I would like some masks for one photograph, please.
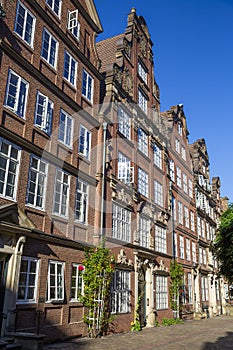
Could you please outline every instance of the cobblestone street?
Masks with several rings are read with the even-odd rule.
[[[153,328],[148,328],[144,329],[140,332],[134,333],[133,332],[108,336],[97,339],[77,338],[58,344],[48,345],[43,348],[46,350],[54,350],[58,349],[63,350],[131,350],[137,350],[141,349],[146,350],[152,349],[175,350],[224,350],[233,349],[233,316],[222,316],[209,319],[187,321],[183,324],[180,324],[167,327],[162,326]]]

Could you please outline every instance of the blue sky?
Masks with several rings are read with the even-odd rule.
[[[162,111],[169,109],[173,105],[183,103],[189,131],[189,142],[191,143],[200,138],[205,138],[210,161],[210,177],[219,176],[221,180],[221,196],[227,196],[233,203],[233,163],[232,159],[233,149],[233,113],[230,108],[233,101],[233,0],[120,0],[116,1],[110,0],[94,0],[104,31],[97,37],[98,41],[124,32],[127,22],[127,16],[132,7],[136,8],[137,15],[142,15],[146,21],[152,39],[155,65],[155,76],[160,88]]]

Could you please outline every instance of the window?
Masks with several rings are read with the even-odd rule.
[[[183,225],[183,206],[181,202],[179,200],[178,203],[178,220],[179,224]]]
[[[113,280],[111,286],[111,312],[114,313],[126,313],[130,312],[130,272],[121,270],[116,270],[114,273]]]
[[[148,175],[145,171],[140,168],[138,168],[138,189],[139,193],[140,193],[146,197],[148,197]]]
[[[17,74],[11,70],[9,70],[7,85],[6,90],[5,102],[5,106],[9,108],[20,117],[25,118],[25,113],[27,97],[28,90],[29,84],[21,77]]]
[[[170,159],[169,162],[170,177],[173,182],[175,181],[175,173],[174,169],[175,165],[174,167],[174,161]]]
[[[146,155],[148,155],[148,136],[140,127],[138,130],[138,146],[139,150],[145,154]]]
[[[177,139],[175,139],[175,148],[176,152],[180,153],[180,141]]]
[[[181,151],[182,157],[186,162],[186,149],[182,146]]]
[[[92,102],[93,96],[93,78],[84,70],[83,69],[82,82],[82,95],[86,97],[90,102]]]
[[[156,276],[156,308],[157,310],[166,309],[168,308],[168,292],[167,277],[163,276]]]
[[[182,125],[179,121],[178,126],[178,132],[181,137],[183,133]]]
[[[83,265],[74,263],[72,264],[71,277],[71,295],[70,297],[71,301],[78,301],[81,294],[82,296],[84,289],[83,274],[85,270],[85,268]]]
[[[143,247],[149,248],[150,232],[150,220],[147,219],[141,216],[139,218],[139,245]]]
[[[25,6],[19,1],[18,2],[17,11],[16,15],[14,31],[28,44],[32,47],[33,47],[34,34],[35,26],[36,19],[35,18]]]
[[[177,180],[177,187],[178,185],[181,189],[182,185],[181,176],[181,171],[180,167],[177,166],[176,170]]]
[[[162,150],[156,145],[154,145],[154,164],[161,169],[162,169]]]
[[[119,132],[123,135],[129,140],[130,140],[131,136],[131,119],[129,115],[123,108],[119,107],[118,112],[118,128]]]
[[[184,259],[184,237],[182,236],[178,237],[180,238],[180,258],[183,259]]]
[[[192,180],[189,179],[188,183],[189,185],[189,194],[190,198],[193,198],[193,184]]]
[[[42,47],[41,56],[54,68],[56,68],[57,63],[57,59],[58,43],[56,39],[44,28],[43,32],[42,43]]]
[[[113,209],[112,218],[112,237],[126,242],[131,242],[131,212],[128,210],[114,203],[113,202],[112,211]]]
[[[161,206],[163,206],[163,188],[162,183],[161,185],[158,181],[154,180],[154,199],[155,203]]]
[[[205,237],[205,224],[204,220],[201,220],[201,235],[204,239]]]
[[[47,297],[47,301],[52,301],[56,300],[57,301],[61,300],[60,301],[64,300],[64,264],[63,262],[53,261],[49,261],[48,272]]]
[[[191,273],[188,273],[187,276],[188,292],[188,303],[191,304],[193,303],[193,290],[192,277]]]
[[[64,78],[66,78],[68,82],[72,84],[74,86],[76,86],[76,81],[77,65],[77,61],[66,51],[65,50],[64,61]]]
[[[178,234],[174,233],[174,256],[177,257],[178,257],[178,248],[177,239],[177,235]]]
[[[11,199],[16,200],[17,187],[20,156],[20,149],[16,146],[9,143],[5,140],[0,138],[0,195]]]
[[[130,159],[120,152],[118,152],[118,179],[122,181],[127,184],[132,183],[134,180],[134,168],[132,167],[130,167]]]
[[[175,222],[177,219],[177,204],[175,203],[177,203],[176,199],[172,196],[173,211],[173,217]]]
[[[78,39],[79,39],[80,35],[80,23],[78,21],[78,10],[73,10],[75,11],[70,11],[68,12],[68,16],[67,27],[75,38]]]
[[[189,228],[189,212],[188,207],[184,206],[184,219],[185,227],[188,228]]]
[[[80,124],[79,142],[79,147],[78,151],[81,155],[87,159],[91,158],[90,157],[91,139],[91,132],[81,125]]]
[[[191,259],[191,252],[190,245],[190,241],[187,237],[186,239],[186,258],[189,262]]]
[[[202,301],[208,301],[208,278],[203,276],[201,278],[201,291]]]
[[[147,73],[144,67],[140,61],[138,61],[138,73],[141,78],[145,83],[146,85],[147,83]]]
[[[166,233],[166,229],[162,227],[155,225],[155,250],[162,253],[167,253],[167,246]]]
[[[19,280],[18,288],[17,301],[20,302],[25,302],[29,303],[32,302],[36,303],[37,291],[37,285],[38,271],[39,263],[38,259],[27,257],[22,257],[21,262]]]
[[[198,236],[201,236],[201,221],[200,217],[197,217],[197,230]]]
[[[139,88],[138,91],[138,104],[140,108],[141,108],[144,113],[147,113],[147,99],[143,93]]]
[[[70,182],[70,176],[66,173],[64,171],[60,170],[57,169],[56,172],[55,183],[54,200],[53,213],[56,214],[60,215],[64,217],[67,217],[68,211],[68,201]]]
[[[195,231],[195,219],[194,212],[192,211],[190,211],[190,217],[191,229],[194,233]]]
[[[188,193],[187,180],[187,176],[184,172],[183,175],[183,189],[185,193]]]
[[[61,12],[61,10],[62,0],[46,0],[46,2],[56,15],[60,18]]]
[[[73,118],[69,115],[63,110],[61,110],[60,113],[60,120],[58,136],[58,140],[63,143],[68,147],[70,148],[72,147],[73,129]]]
[[[29,174],[28,179],[27,200],[27,204],[29,204],[35,207],[37,207],[41,209],[44,209],[44,204],[46,189],[47,166],[47,163],[35,156],[31,156]]]
[[[46,96],[41,93],[38,90],[37,95],[36,105],[35,112],[35,125],[49,135],[51,135],[52,127],[52,123],[54,106],[53,102]]]
[[[77,181],[76,196],[75,215],[75,220],[76,220],[82,223],[87,223],[87,216],[88,196],[88,185],[82,181],[78,180]]]

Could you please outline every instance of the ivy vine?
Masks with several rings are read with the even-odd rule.
[[[183,281],[184,271],[182,265],[176,262],[176,260],[172,260],[170,264],[170,276],[171,280],[170,285],[170,302],[171,308],[177,317],[178,317],[182,307],[182,304],[180,298],[180,291],[182,287]]]
[[[89,248],[85,250],[85,258],[83,262],[85,269],[83,274],[84,292],[80,299],[86,309],[84,320],[88,327],[87,330],[87,336],[93,338],[106,334],[107,329],[110,322],[111,321],[110,304],[111,283],[114,269],[114,259],[107,248],[99,247]]]

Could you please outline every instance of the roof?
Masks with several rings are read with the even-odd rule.
[[[123,38],[125,34],[121,34],[104,40],[97,43],[97,50],[99,57],[101,61],[101,72],[103,72],[106,70],[106,66],[110,64],[113,64],[116,60],[117,42],[118,44],[119,39]]]

